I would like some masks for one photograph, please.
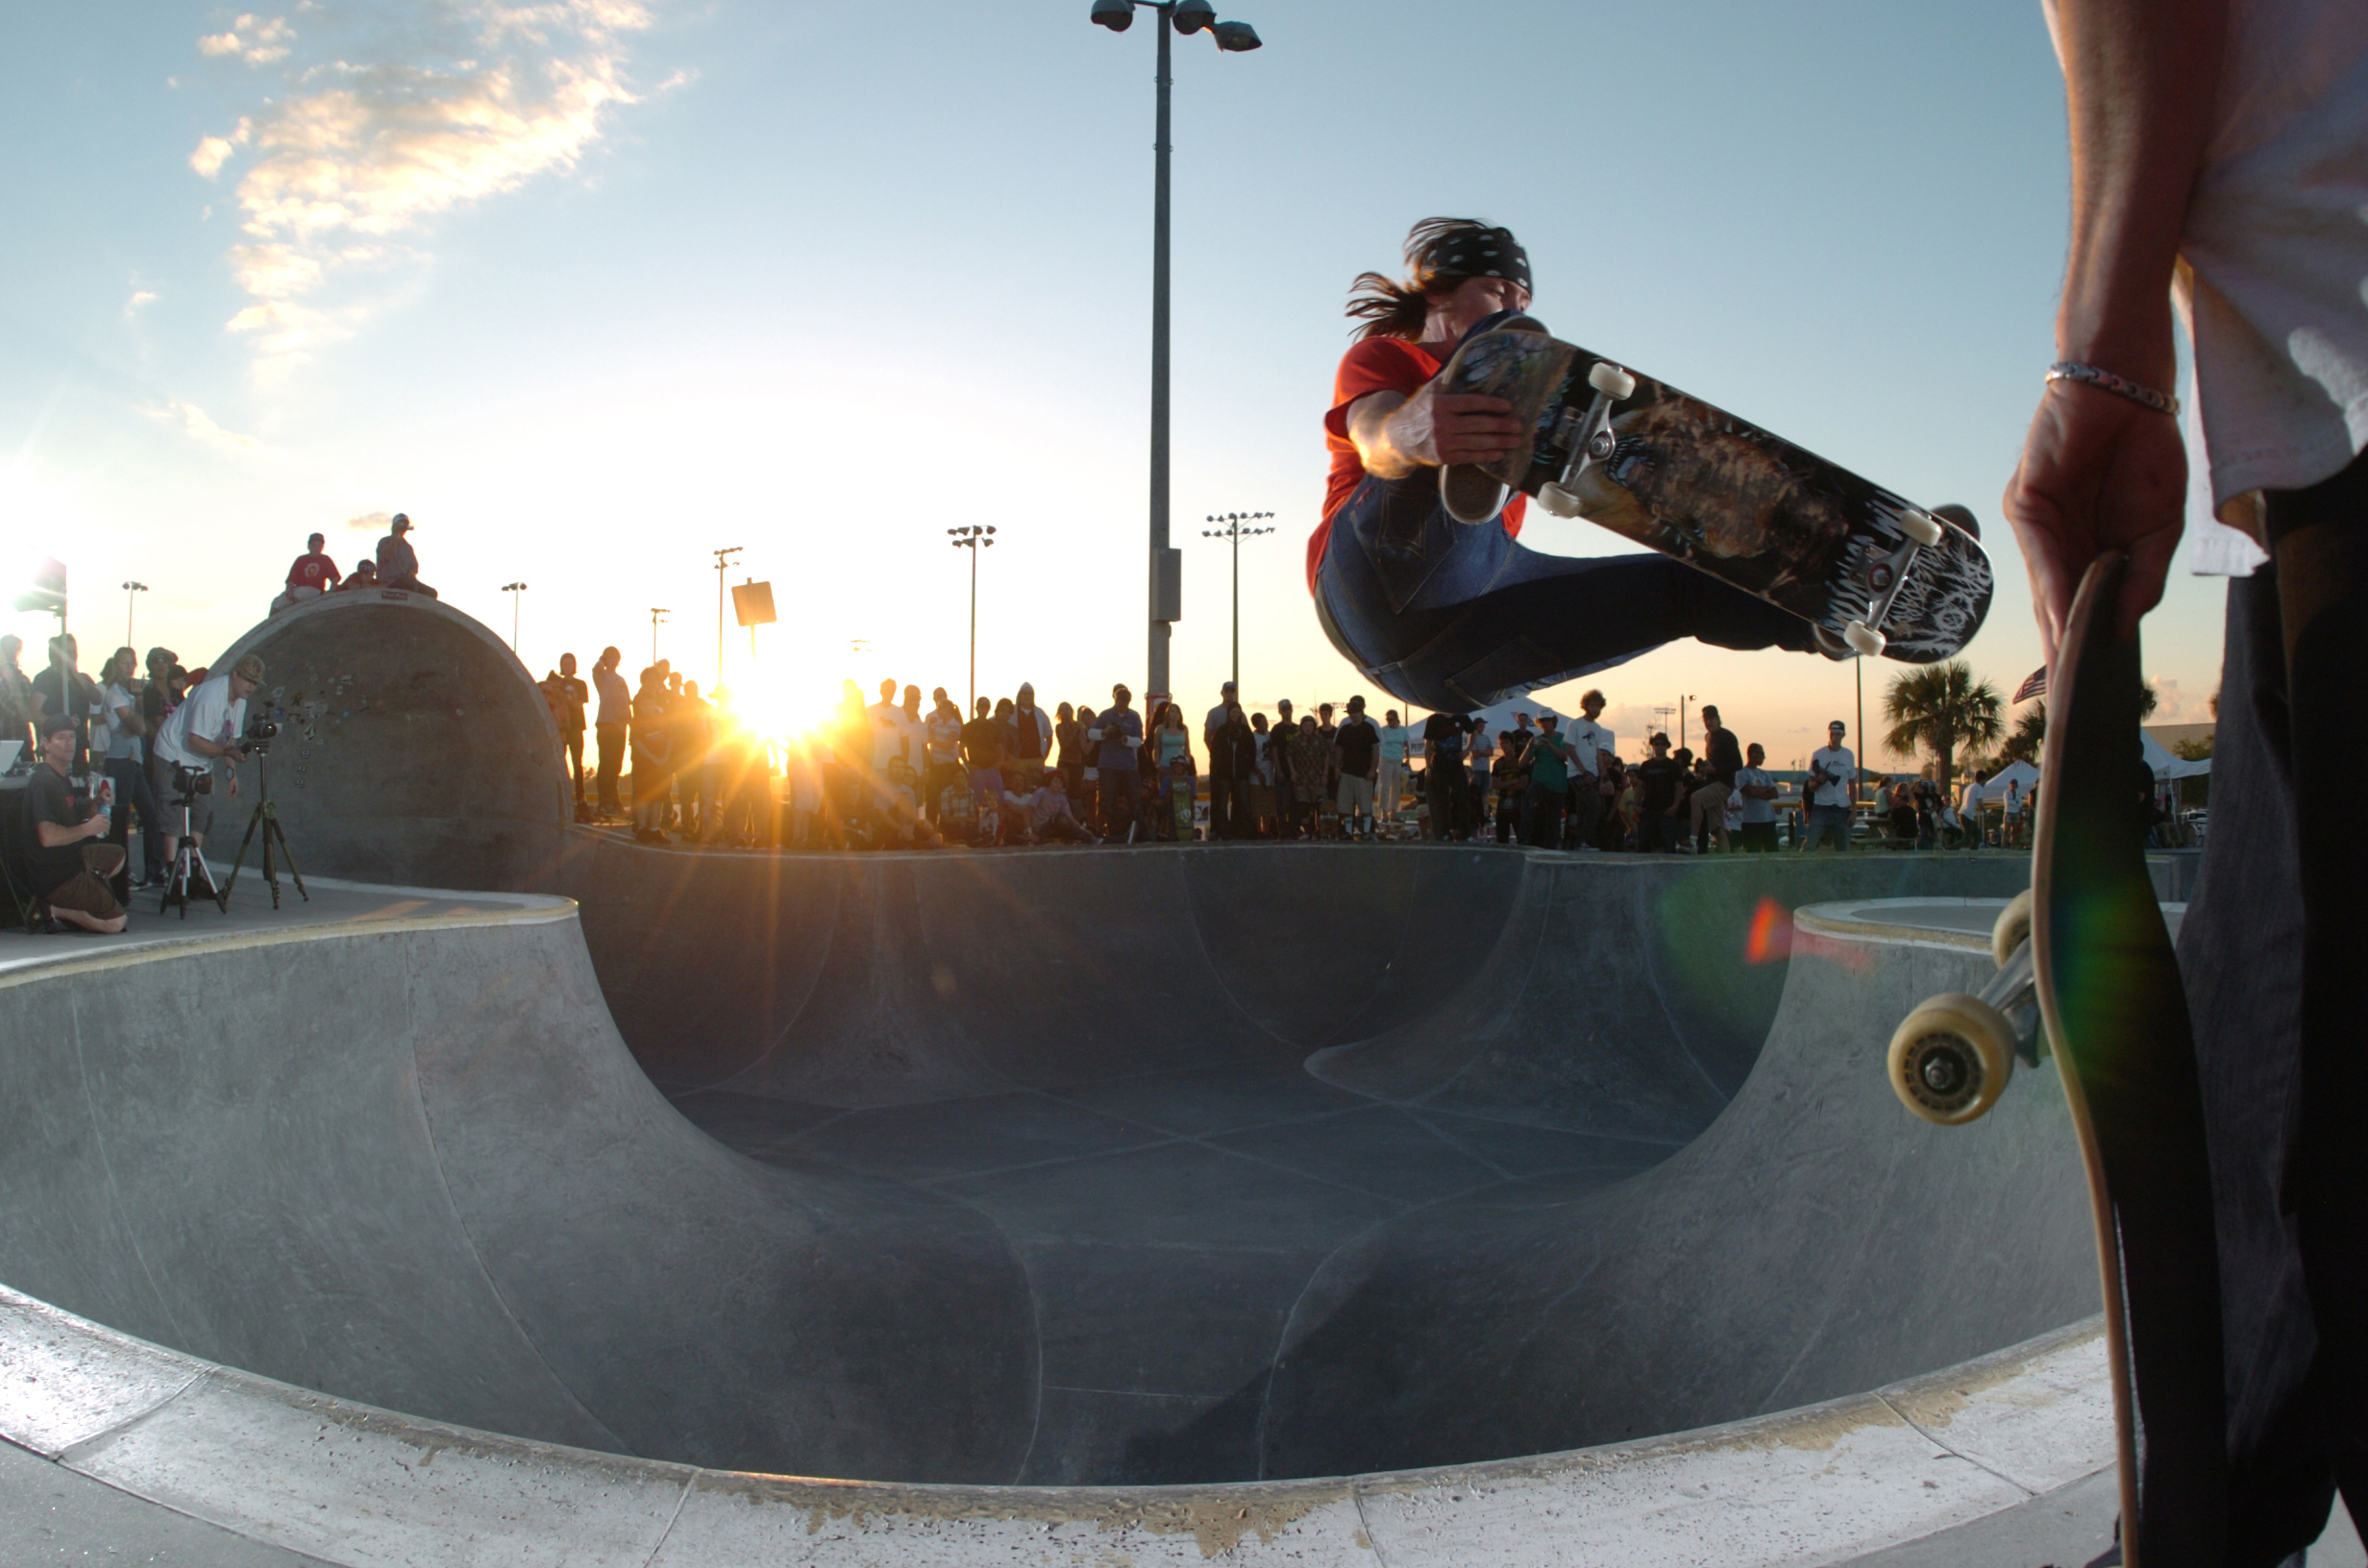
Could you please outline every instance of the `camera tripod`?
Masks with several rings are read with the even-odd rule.
[[[160,916],[177,904],[185,920],[189,907],[189,891],[193,881],[201,878],[207,893],[222,911],[227,914],[227,893],[217,881],[198,844],[189,836],[190,810],[194,802],[194,790],[185,793],[177,789],[173,809],[179,812],[182,830],[165,877],[159,911]]]
[[[274,862],[275,844],[301,896],[309,901],[268,789],[268,750],[259,747],[252,752],[258,763],[258,799],[228,879],[221,888],[221,900],[225,910],[247,853],[261,830],[260,870],[270,889],[272,906],[276,911],[281,905],[282,888]]]

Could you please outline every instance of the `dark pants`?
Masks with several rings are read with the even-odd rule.
[[[1100,800],[1103,835],[1110,842],[1122,844],[1128,842],[1130,827],[1137,821],[1141,788],[1140,772],[1133,769],[1119,770],[1104,767],[1099,770]]]
[[[1573,776],[1571,792],[1567,797],[1570,820],[1568,835],[1573,846],[1594,845],[1607,803],[1599,790],[1599,781],[1594,775],[1582,773]]]
[[[1744,822],[1739,829],[1739,843],[1742,851],[1766,853],[1776,851],[1778,847],[1775,824],[1771,821],[1758,823]]]
[[[627,726],[619,723],[595,723],[599,753],[596,778],[597,792],[597,809],[604,813],[622,814],[619,785],[627,749]]]
[[[1566,797],[1565,792],[1542,787],[1534,780],[1522,794],[1521,842],[1527,845],[1543,848],[1560,848]]]
[[[583,766],[584,735],[582,730],[579,729],[563,733],[563,742],[568,755],[574,803],[580,806],[584,803],[584,770]]]
[[[1241,794],[1246,783],[1229,778],[1221,772],[1212,772],[1209,777],[1209,811],[1208,833],[1212,840],[1236,838],[1240,835],[1236,817],[1241,804]]]
[[[2178,938],[2206,1100],[2219,1233],[2232,1466],[2229,1563],[2244,1568],[2275,1562],[2318,1536],[2338,1483],[2356,1518],[2368,1514],[2368,1142],[2357,1132],[2368,1078],[2359,1022],[2368,1004],[2367,841],[2327,793],[2368,768],[2368,733],[2356,711],[2368,675],[2368,459],[2308,491],[2270,494],[2267,515],[2274,565],[2230,585],[2211,808],[2203,876]]]
[[[149,780],[148,769],[143,761],[110,759],[104,770],[114,785],[115,804],[108,842],[128,849],[131,813],[136,809],[142,839],[144,876],[151,881],[161,880],[165,867],[162,849],[164,823]]]
[[[1429,809],[1434,838],[1443,841],[1458,836],[1468,828],[1467,775],[1460,765],[1443,765],[1435,762],[1425,771],[1425,796]]]
[[[1814,647],[1809,623],[1660,553],[1569,559],[1526,550],[1495,524],[1457,525],[1439,503],[1436,474],[1426,470],[1401,480],[1366,479],[1335,515],[1315,592],[1319,619],[1334,647],[1387,692],[1418,706],[1463,713],[1503,697],[1609,668],[1671,641],[1691,638],[1732,649],[1783,648],[1805,652]]]

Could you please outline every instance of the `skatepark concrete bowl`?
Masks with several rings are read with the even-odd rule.
[[[388,601],[296,612],[261,629],[284,702],[319,704],[332,665],[371,705],[306,710],[279,796],[298,860],[315,880],[314,902],[273,916],[248,873],[238,906],[86,943],[13,938],[1,956],[0,1434],[70,1473],[266,1545],[333,1561],[1296,1560],[1648,1562],[1846,1561],[2081,1485],[2110,1459],[2084,1199],[2053,1073],[2026,1073],[1983,1123],[1945,1131],[1908,1118],[1880,1066],[1890,1025],[1923,995],[1979,982],[1987,917],[2024,870],[1996,857],[1690,862],[1436,846],[1260,846],[928,856],[752,856],[648,849],[559,823],[555,776],[468,812],[432,786],[459,756],[557,754],[547,718],[506,650],[451,611]]]

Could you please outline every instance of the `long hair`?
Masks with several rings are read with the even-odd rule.
[[[1418,340],[1428,316],[1427,295],[1451,289],[1472,273],[1447,269],[1443,260],[1453,242],[1480,235],[1497,236],[1511,242],[1511,232],[1477,219],[1437,216],[1418,221],[1410,231],[1402,254],[1409,276],[1400,282],[1369,270],[1354,279],[1345,314],[1363,323],[1354,331],[1359,339],[1387,336]]]

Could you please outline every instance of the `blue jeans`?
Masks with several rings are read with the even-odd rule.
[[[1390,694],[1420,707],[1463,713],[1508,696],[1612,667],[1671,641],[1689,637],[1725,648],[1813,649],[1811,624],[1658,552],[1571,559],[1528,550],[1507,536],[1499,522],[1468,527],[1455,523],[1439,503],[1436,473],[1426,469],[1402,480],[1367,478],[1336,514],[1314,593],[1320,622],[1336,649]]]
[[[1817,848],[1822,840],[1830,835],[1838,851],[1847,851],[1850,847],[1852,814],[1849,807],[1814,805],[1810,808],[1802,849],[1806,851]]]

